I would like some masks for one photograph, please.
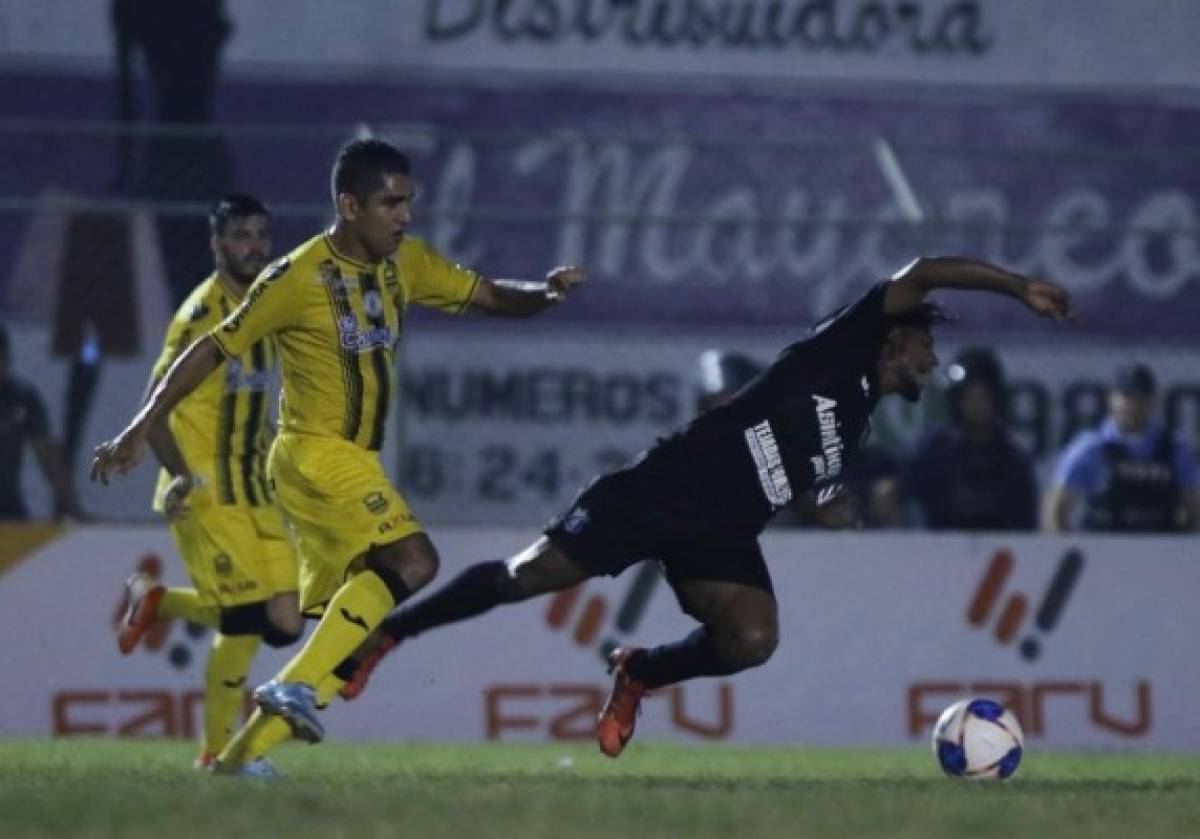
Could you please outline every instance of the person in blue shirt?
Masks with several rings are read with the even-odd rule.
[[[1174,532],[1200,529],[1200,478],[1191,446],[1173,430],[1154,420],[1156,381],[1150,368],[1140,364],[1120,369],[1109,394],[1109,415],[1097,429],[1082,432],[1071,441],[1058,462],[1043,508],[1044,529],[1055,532],[1074,530],[1132,532]]]

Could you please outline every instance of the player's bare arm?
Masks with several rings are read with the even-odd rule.
[[[1061,287],[1048,281],[1030,279],[990,264],[970,259],[953,257],[922,257],[915,260],[895,275],[887,287],[884,300],[885,312],[895,314],[909,310],[920,304],[931,291],[938,289],[951,289],[987,291],[1012,297],[1022,302],[1037,315],[1057,320],[1073,319],[1069,292]]]
[[[1055,533],[1066,532],[1069,528],[1072,514],[1082,500],[1079,495],[1064,485],[1055,485],[1048,489],[1043,503],[1042,516],[1042,526],[1045,531]]]
[[[520,318],[532,317],[563,301],[572,289],[585,281],[585,273],[583,269],[573,266],[560,266],[549,271],[544,282],[508,279],[482,280],[476,288],[469,305],[472,310],[499,317]]]
[[[142,457],[154,423],[167,417],[172,409],[206,379],[222,362],[223,356],[215,340],[205,335],[192,344],[171,367],[138,413],[118,436],[97,446],[94,451],[91,478],[107,484],[110,475],[123,475],[135,467]]]
[[[194,478],[171,430],[168,413],[158,417],[150,424],[148,436],[149,445],[160,464],[171,476],[171,480],[166,489],[163,500],[163,511],[167,519],[174,519],[184,511],[185,500],[194,487]],[[160,383],[160,378],[152,375],[147,385],[143,403],[148,402]]]

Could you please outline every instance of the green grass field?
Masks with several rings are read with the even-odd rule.
[[[768,748],[685,748],[638,742],[617,762],[600,757],[591,746],[432,745],[333,745],[281,748],[275,762],[289,777],[280,783],[211,777],[189,769],[192,750],[187,744],[90,740],[0,741],[0,837],[74,836],[170,839],[189,837],[466,837],[746,837],[750,836],[1025,837],[1030,836],[1179,837],[1200,835],[1200,759],[1114,755],[1029,755],[1014,781],[997,785],[970,784],[941,777],[928,753],[917,751],[864,751]]]

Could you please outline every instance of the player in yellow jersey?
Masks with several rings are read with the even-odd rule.
[[[153,507],[165,516],[194,588],[167,588],[139,573],[127,580],[129,608],[117,639],[121,653],[130,654],[155,620],[179,618],[217,629],[206,667],[205,726],[198,766],[208,766],[228,743],[241,709],[245,678],[261,640],[276,648],[298,641],[303,629],[297,598],[297,560],[284,529],[265,468],[270,438],[268,399],[276,352],[274,341],[266,337],[223,362],[221,374],[210,377],[149,429],[149,441],[162,465]],[[234,194],[217,201],[209,215],[215,270],[183,302],[169,326],[162,353],[154,367],[147,392],[151,394],[172,364],[194,339],[217,326],[238,306],[271,254],[268,210],[254,197]]]
[[[301,652],[253,695],[259,708],[218,759],[220,771],[234,770],[291,733],[312,743],[322,739],[325,731],[317,714],[357,665],[350,656],[390,610],[435,578],[439,562],[436,550],[404,500],[385,477],[378,458],[395,383],[395,350],[408,304],[427,305],[453,313],[474,310],[506,317],[529,317],[555,304],[584,277],[580,268],[560,267],[550,271],[544,283],[490,280],[447,261],[422,242],[406,238],[414,190],[407,157],[385,142],[372,139],[352,141],[340,151],[332,171],[332,193],[338,217],[333,226],[267,268],[249,289],[241,305],[219,327],[193,344],[170,369],[152,396],[119,436],[96,447],[92,475],[102,481],[131,469],[143,453],[151,427],[214,371],[224,358],[239,355],[267,335],[276,337],[284,375],[280,432],[271,449],[268,468],[300,558],[301,611],[321,621]]]

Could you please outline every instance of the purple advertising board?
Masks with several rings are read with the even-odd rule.
[[[950,253],[974,256],[1061,281],[1073,290],[1090,335],[1133,336],[1180,342],[1192,337],[1200,314],[1200,226],[1197,222],[1199,110],[1141,99],[1059,94],[892,92],[886,96],[854,89],[613,87],[522,82],[457,84],[435,79],[384,82],[305,84],[227,81],[218,91],[219,125],[313,123],[314,132],[230,132],[221,139],[236,184],[279,206],[276,243],[282,248],[300,241],[324,222],[329,162],[338,145],[362,124],[411,148],[422,193],[417,228],[440,248],[494,276],[538,276],[552,265],[570,260],[588,267],[592,284],[559,318],[597,325],[672,325],[697,328],[805,325],[921,254]],[[5,166],[5,193],[34,200],[50,185],[97,199],[113,195],[115,140],[11,128],[14,118],[103,119],[114,113],[107,79],[8,75],[1,115],[11,126],[0,135],[0,151],[22,166]],[[1028,333],[1032,323],[1018,307],[994,307],[962,296],[948,301],[957,313],[998,333]],[[0,215],[0,254],[8,265],[21,242],[22,215],[12,210]],[[160,200],[206,201],[185,189],[144,193]]]

